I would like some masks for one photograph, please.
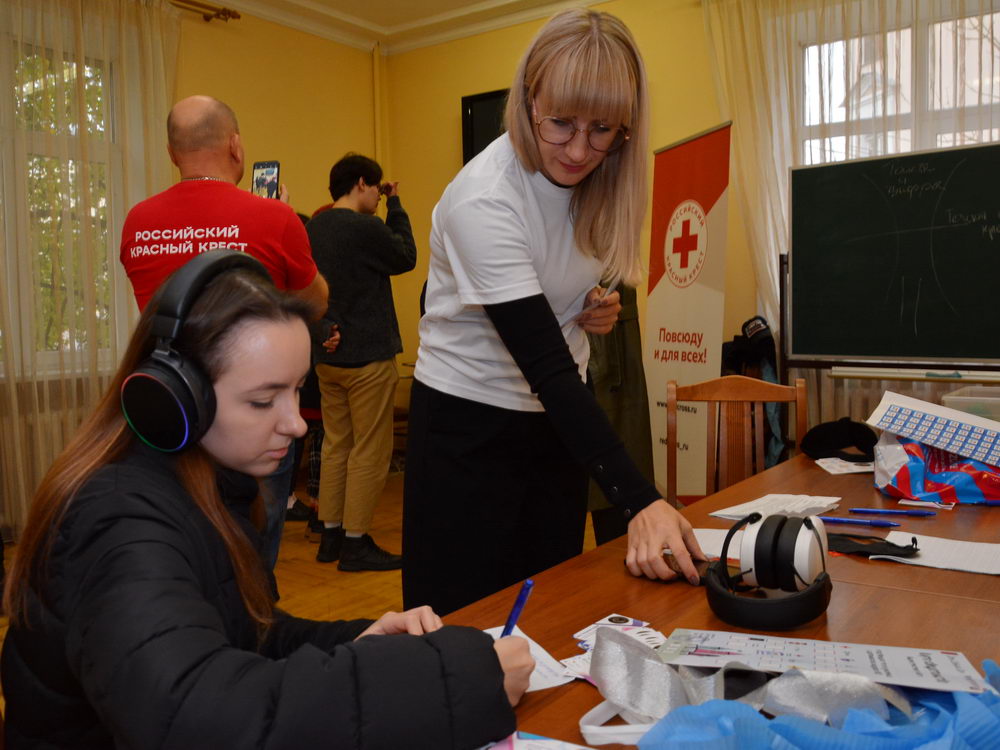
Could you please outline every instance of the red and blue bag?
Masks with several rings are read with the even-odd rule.
[[[946,504],[1000,502],[1000,468],[975,459],[966,457],[905,437],[884,431],[875,447],[875,485],[888,497]]]

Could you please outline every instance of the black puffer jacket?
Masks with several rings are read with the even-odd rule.
[[[2,662],[7,748],[216,748],[354,748],[396,750],[403,748],[473,748],[511,733],[516,723],[502,687],[503,676],[489,637],[475,629],[451,627],[420,637],[404,635],[356,637],[371,621],[319,623],[279,614],[264,646],[257,650],[255,629],[242,603],[223,542],[178,483],[169,458],[138,446],[123,462],[101,469],[72,501],[55,539],[45,596],[31,599],[30,628],[11,628],[4,644]],[[233,513],[243,523],[257,484],[247,476],[229,473],[219,482]]]

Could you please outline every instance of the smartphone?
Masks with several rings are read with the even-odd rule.
[[[709,567],[712,563],[709,561],[691,560],[694,564],[697,574],[703,579],[707,572]],[[675,572],[683,576],[683,573],[675,557],[671,554],[665,552],[665,558],[670,568]]]
[[[279,195],[279,179],[280,165],[278,161],[258,161],[253,164],[251,185],[250,189],[252,193],[260,197],[277,199]]]
[[[601,306],[602,303],[612,291],[615,291],[617,287],[612,288],[610,287],[605,289],[603,293],[590,304],[584,307],[574,318],[574,320],[579,320],[582,315]]]

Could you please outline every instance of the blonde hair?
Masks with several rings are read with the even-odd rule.
[[[571,205],[576,245],[582,253],[596,257],[603,263],[603,278],[609,285],[622,281],[635,287],[642,279],[639,242],[647,201],[648,96],[645,69],[634,39],[624,23],[610,14],[580,8],[564,11],[551,18],[535,37],[518,66],[505,109],[504,124],[521,163],[530,171],[539,171],[542,166],[532,114],[532,100],[542,93],[557,113],[585,112],[601,116],[607,122],[620,122],[628,128],[630,140],[618,150],[608,154],[599,166],[574,189]]]

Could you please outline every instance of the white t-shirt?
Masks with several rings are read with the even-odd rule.
[[[420,323],[420,344],[414,377],[438,391],[483,403],[520,411],[544,411],[481,305],[507,302],[543,293],[555,314],[581,376],[585,378],[589,347],[586,335],[575,319],[582,309],[587,292],[599,282],[603,265],[595,258],[582,255],[575,246],[570,210],[571,189],[554,186],[541,172],[529,173],[518,159],[505,133],[466,165],[451,182],[433,211],[430,260],[425,314]]]

